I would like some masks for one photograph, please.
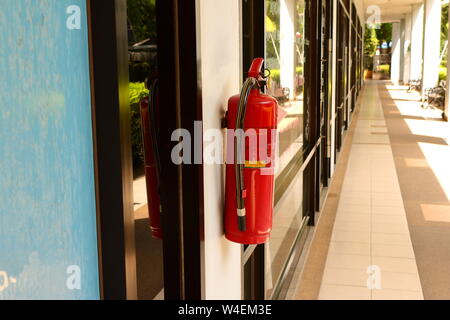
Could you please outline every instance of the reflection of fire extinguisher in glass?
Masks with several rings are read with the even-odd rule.
[[[228,240],[243,244],[260,244],[265,242],[269,239],[272,226],[272,222],[274,190],[275,149],[278,105],[277,101],[272,97],[263,93],[261,89],[266,85],[266,78],[261,72],[264,60],[263,58],[254,59],[241,93],[242,94],[231,97],[228,104],[227,120],[228,130],[228,143],[234,145],[234,160],[232,164],[228,158],[226,169],[225,235]],[[258,143],[258,150],[252,150],[250,139],[244,138],[250,131],[255,132]],[[263,145],[266,150],[261,151]],[[228,147],[228,152],[233,149]],[[245,132],[245,135],[238,132]],[[229,132],[233,132],[232,137]],[[266,143],[261,143],[264,139]]]
[[[159,189],[160,181],[160,160],[158,152],[158,141],[159,141],[157,128],[158,106],[158,81],[154,79],[147,81],[147,87],[150,91],[149,97],[142,99],[140,103],[142,136],[143,136],[145,176],[146,181],[148,205],[151,231],[154,238],[161,239],[163,238],[163,232],[161,224],[161,210]]]

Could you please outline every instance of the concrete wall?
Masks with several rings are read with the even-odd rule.
[[[241,82],[241,31],[240,27],[241,15],[241,1],[237,0],[218,1],[212,0],[197,0],[198,16],[198,26],[200,41],[199,50],[202,83],[204,131],[211,128],[221,129],[221,119],[226,111],[228,98],[233,95],[239,93]],[[219,164],[215,165],[204,164],[204,184],[205,268],[205,299],[241,299],[241,246],[230,242],[224,238],[223,218],[224,202],[224,166]]]

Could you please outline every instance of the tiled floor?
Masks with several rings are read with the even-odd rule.
[[[318,299],[423,299],[422,289],[408,227],[393,155],[376,84],[368,83],[362,97],[361,106],[342,190],[320,291]]]

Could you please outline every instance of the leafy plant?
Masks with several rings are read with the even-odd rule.
[[[133,162],[135,166],[139,166],[143,164],[144,160],[143,145],[141,128],[140,107],[139,103],[144,97],[148,96],[149,92],[145,87],[145,83],[129,83],[129,97],[131,113],[131,136],[132,144]]]
[[[378,43],[377,35],[375,30],[377,30],[375,28],[371,28],[366,25],[365,29],[364,42],[364,55],[369,57],[373,57],[375,53]]]
[[[155,41],[156,37],[156,13],[155,0],[127,0],[128,12],[128,17],[131,24],[133,28],[134,33],[138,42],[149,38]]]

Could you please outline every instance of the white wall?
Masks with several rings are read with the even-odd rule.
[[[401,52],[400,35],[400,24],[399,22],[395,22],[394,24],[393,22],[392,33],[392,45],[391,68],[391,81],[395,83],[398,83],[400,79],[400,56]]]
[[[423,73],[423,89],[436,86],[438,81],[439,69],[440,46],[441,20],[441,0],[426,0],[425,9],[425,37]]]
[[[240,27],[241,15],[241,1],[237,0],[218,1],[214,0],[197,0],[198,20],[198,26],[200,41],[199,47],[202,85],[204,130],[211,128],[221,128],[221,118],[226,111],[228,98],[233,95],[239,93],[241,82],[241,31]],[[241,246],[230,242],[225,239],[223,230],[224,192],[224,165],[210,165],[204,164],[204,186],[205,266],[205,299],[241,299]]]
[[[423,30],[424,8],[423,4],[413,5],[412,18],[412,27],[411,50],[410,77],[411,80],[415,80],[422,79],[422,70],[423,48]]]

